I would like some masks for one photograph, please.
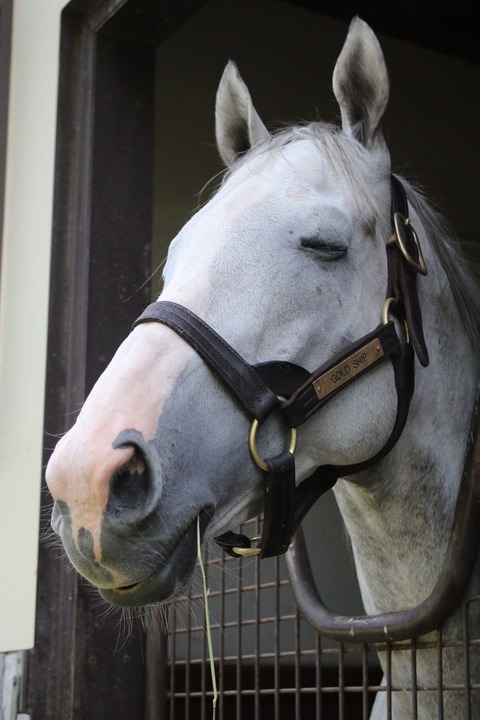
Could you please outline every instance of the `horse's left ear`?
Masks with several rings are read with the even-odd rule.
[[[357,16],[351,23],[346,41],[336,64],[333,76],[333,87],[341,112],[343,129],[368,148],[382,138],[380,123],[388,102],[389,92],[389,81],[385,61],[379,42],[370,27]]]
[[[239,156],[250,149],[256,143],[271,136],[254,108],[249,91],[242,79],[234,62],[230,61],[226,67],[217,90],[215,115],[216,123],[216,138],[218,150],[223,160],[228,167],[232,166]]]

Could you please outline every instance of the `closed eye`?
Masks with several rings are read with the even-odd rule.
[[[312,252],[323,260],[326,261],[334,261],[344,256],[347,252],[347,246],[339,242],[334,242],[328,241],[321,237],[315,236],[310,237],[304,237],[300,238],[300,243],[302,247]]]

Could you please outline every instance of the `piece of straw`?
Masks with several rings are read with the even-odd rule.
[[[215,720],[218,695],[216,675],[214,662],[211,631],[210,618],[208,599],[208,591],[206,581],[206,576],[201,553],[200,520],[197,516],[197,557],[202,576],[204,600],[205,622],[208,650],[213,692],[213,698],[212,705],[213,709],[212,720]]]

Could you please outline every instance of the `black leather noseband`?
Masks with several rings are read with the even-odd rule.
[[[262,425],[274,410],[279,412],[288,428],[297,428],[317,412],[339,392],[365,373],[387,359],[392,362],[397,398],[397,415],[390,437],[379,452],[364,462],[341,466],[326,465],[321,467],[296,487],[293,449],[284,450],[276,457],[257,462],[264,471],[264,515],[263,532],[256,548],[251,548],[251,539],[230,531],[215,539],[225,550],[234,556],[256,554],[263,558],[286,552],[297,527],[314,502],[336,483],[336,479],[366,470],[390,452],[403,431],[414,389],[414,350],[423,366],[428,365],[428,355],[423,334],[421,315],[416,286],[417,273],[427,274],[417,237],[408,217],[408,203],[403,187],[398,179],[392,175],[392,235],[387,244],[388,270],[387,299],[385,304],[383,321],[374,330],[350,345],[312,372],[292,363],[276,361],[253,365],[246,362],[230,345],[199,317],[186,308],[175,303],[160,301],[151,304],[137,320],[133,327],[146,322],[158,322],[167,326],[189,343],[233,394],[250,417]],[[389,314],[406,324],[407,339],[401,339]]]

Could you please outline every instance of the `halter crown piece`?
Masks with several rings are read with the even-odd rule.
[[[408,218],[408,204],[403,185],[392,175],[392,234],[387,243],[388,272],[387,297],[382,312],[382,322],[373,331],[351,344],[312,373],[295,364],[279,360],[250,366],[231,346],[200,318],[185,307],[171,302],[160,301],[150,304],[132,327],[147,322],[159,322],[171,328],[196,351],[230,390],[253,419],[249,442],[252,459],[264,472],[264,518],[262,536],[251,539],[244,535],[228,531],[214,540],[232,556],[258,555],[260,559],[286,553],[300,522],[316,500],[335,484],[337,479],[365,470],[387,455],[397,442],[404,428],[414,388],[414,352],[423,366],[428,365],[428,354],[424,338],[416,284],[417,275],[427,273],[418,238]],[[391,434],[382,449],[372,457],[360,463],[342,466],[324,465],[296,487],[294,454],[297,428],[359,377],[387,359],[392,362],[397,398],[397,414]],[[275,409],[279,412],[290,431],[289,447],[276,456],[266,459],[260,457],[256,447],[256,434],[259,427]],[[399,337],[391,315],[405,324],[406,339]]]

